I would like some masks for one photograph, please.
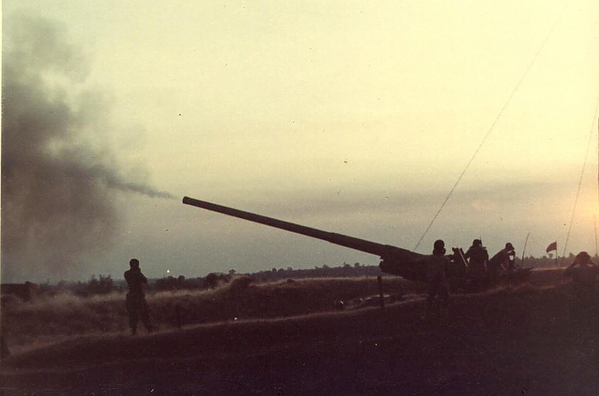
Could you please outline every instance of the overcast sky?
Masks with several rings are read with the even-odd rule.
[[[483,140],[482,147],[417,250],[429,254],[434,240],[442,237],[449,246],[466,248],[479,236],[493,255],[509,240],[521,256],[526,234],[531,233],[526,255],[542,256],[548,244],[557,240],[560,256],[565,243],[589,138],[593,134],[567,252],[595,251],[594,215],[599,213],[597,193],[597,104],[599,96],[599,4],[594,0],[548,1],[404,1],[382,2],[336,1],[119,1],[70,2],[4,0],[3,5],[3,72],[2,271],[5,281],[87,279],[93,274],[109,274],[120,279],[130,258],[138,257],[147,276],[203,276],[214,271],[250,272],[288,267],[301,268],[348,263],[378,264],[378,257],[183,205],[184,195],[334,232],[413,249]]]

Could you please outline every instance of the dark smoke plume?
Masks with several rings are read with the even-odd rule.
[[[97,114],[107,110],[97,99],[101,95],[85,90],[83,83],[88,71],[88,63],[81,49],[70,43],[64,27],[41,17],[20,14],[5,19],[4,32],[2,97],[3,113],[2,136],[2,278],[13,279],[68,276],[68,268],[74,268],[83,257],[100,253],[111,245],[122,217],[117,202],[118,191],[133,192],[152,197],[172,198],[170,194],[156,190],[146,185],[128,181],[123,178],[111,150],[90,142],[101,141],[102,132],[111,126],[104,119],[107,114]]]

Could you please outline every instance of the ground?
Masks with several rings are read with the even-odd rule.
[[[73,338],[41,348],[22,351],[2,361],[1,388],[3,395],[199,395],[213,394],[308,395],[312,394],[379,395],[599,395],[599,359],[593,333],[571,325],[568,314],[570,285],[558,283],[551,285],[527,285],[470,295],[452,295],[449,316],[439,325],[426,318],[426,306],[422,297],[392,304],[383,309],[375,307],[349,311],[329,312],[275,319],[232,321],[192,326],[133,337],[123,333]]]

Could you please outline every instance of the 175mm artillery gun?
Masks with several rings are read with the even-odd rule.
[[[216,212],[254,222],[319,239],[338,245],[379,256],[381,260],[379,267],[383,272],[400,276],[408,280],[422,282],[426,282],[426,266],[423,259],[424,255],[390,245],[381,244],[345,235],[329,232],[284,221],[199,200],[184,196],[183,203]],[[464,275],[465,268],[461,263],[453,261],[449,273],[449,278]]]

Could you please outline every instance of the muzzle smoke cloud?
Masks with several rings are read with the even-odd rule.
[[[62,26],[39,16],[19,14],[5,19],[2,94],[3,109],[2,146],[2,274],[5,280],[29,277],[68,276],[68,269],[77,265],[81,257],[100,253],[112,244],[122,216],[118,203],[118,192],[130,192],[158,198],[173,198],[171,194],[157,190],[147,185],[127,180],[122,176],[113,151],[98,143],[109,124],[98,94],[84,88],[89,64],[81,49],[69,42],[67,33]]]

